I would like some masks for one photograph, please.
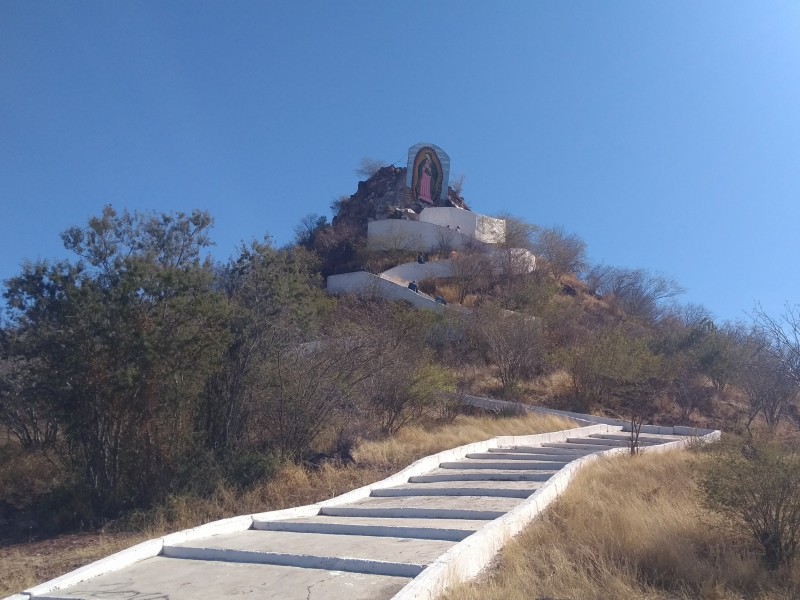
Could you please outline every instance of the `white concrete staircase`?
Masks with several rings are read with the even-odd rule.
[[[144,543],[11,598],[23,599],[69,599],[198,600],[240,597],[278,600],[435,598],[450,582],[475,575],[513,534],[517,532],[557,496],[580,466],[602,454],[627,452],[629,436],[621,426],[601,424],[566,431],[533,436],[503,437],[450,450],[419,461],[386,480],[315,505],[230,519]],[[672,433],[643,433],[639,444],[652,451],[687,444],[691,436]],[[710,440],[719,432],[694,431]]]

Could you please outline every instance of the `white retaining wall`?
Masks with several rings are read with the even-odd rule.
[[[420,281],[427,278],[433,278],[448,277],[452,276],[452,269],[450,259],[433,261],[420,264],[416,262],[406,263],[399,265],[381,273],[380,277],[401,283],[407,283],[413,280]]]
[[[377,250],[381,251],[396,250],[420,252],[434,252],[444,249],[462,250],[466,247],[475,246],[487,246],[491,244],[483,242],[468,234],[427,222],[398,219],[386,219],[368,222],[367,246],[369,250]]]
[[[328,276],[326,287],[329,294],[338,295],[344,295],[351,294],[369,296],[377,296],[390,300],[403,300],[409,302],[415,307],[438,312],[442,312],[445,308],[442,304],[436,303],[434,299],[422,293],[416,293],[404,286],[365,271],[357,272]]]
[[[419,214],[419,221],[434,224],[445,228],[449,227],[454,231],[457,226],[461,228],[461,233],[483,242],[497,244],[505,241],[505,220],[485,216],[474,212],[452,207],[427,207]]]

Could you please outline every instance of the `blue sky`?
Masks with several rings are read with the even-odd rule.
[[[800,237],[795,233],[800,219],[800,3],[763,1],[495,2],[456,1],[414,2],[205,2],[197,1],[77,2],[3,0],[0,13],[0,280],[18,273],[23,259],[64,257],[58,233],[99,213],[105,203],[132,210],[187,211],[206,208],[214,218],[215,257],[227,259],[240,241],[271,234],[280,245],[289,241],[300,218],[313,212],[330,216],[330,201],[356,191],[358,164],[364,156],[404,165],[408,147],[418,142],[434,142],[451,155],[451,175],[465,174],[464,196],[474,210],[486,214],[508,212],[540,225],[560,225],[586,240],[591,260],[670,274],[688,290],[681,301],[706,305],[719,320],[744,318],[758,300],[772,314],[800,301]]]

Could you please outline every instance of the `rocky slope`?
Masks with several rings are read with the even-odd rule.
[[[418,213],[421,209],[417,202],[406,196],[405,185],[407,169],[403,167],[387,166],[381,168],[371,177],[365,181],[360,181],[356,193],[348,197],[341,199],[334,204],[333,211],[333,225],[356,225],[361,229],[366,230],[366,223],[370,220],[378,220],[388,218],[399,218],[404,210],[412,210]],[[469,210],[463,198],[448,185],[447,199],[441,202],[439,206],[451,206]]]

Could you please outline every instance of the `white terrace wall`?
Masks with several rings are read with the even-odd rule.
[[[434,252],[445,249],[461,250],[468,244],[482,244],[468,235],[430,223],[398,219],[385,219],[368,222],[368,230],[367,245],[369,250],[392,251]]]
[[[474,212],[452,207],[427,207],[419,214],[419,221],[435,224],[445,228],[449,225],[452,230],[459,226],[462,233],[483,242],[496,244],[505,241],[505,220],[485,216]]]
[[[425,262],[423,265],[416,262],[402,264],[381,273],[380,277],[402,284],[406,284],[413,280],[420,281],[427,278],[452,277],[452,270],[450,258],[443,260]]]
[[[329,294],[338,295],[354,294],[358,295],[377,296],[390,300],[404,300],[419,308],[440,312],[444,311],[444,306],[438,303],[432,298],[424,294],[414,292],[406,287],[365,271],[328,276],[326,286]]]

